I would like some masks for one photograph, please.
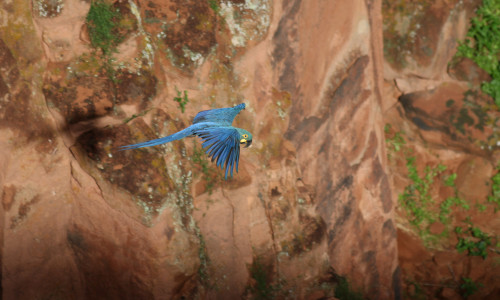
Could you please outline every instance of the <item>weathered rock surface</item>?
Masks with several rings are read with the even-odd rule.
[[[455,38],[465,35],[466,18],[473,6],[455,7],[453,0],[421,7],[430,11],[411,53],[410,67],[387,59],[391,50],[383,52],[381,1],[226,0],[222,1],[107,1],[120,13],[113,17],[116,48],[105,51],[92,46],[92,37],[86,19],[92,1],[68,0],[32,0],[0,2],[0,222],[1,291],[4,299],[248,299],[253,298],[334,299],[335,289],[346,278],[350,288],[371,299],[400,299],[406,279],[444,278],[452,284],[433,292],[447,298],[457,296],[456,278],[447,273],[446,265],[452,265],[455,276],[466,276],[489,284],[481,295],[492,295],[499,289],[494,280],[495,265],[470,259],[465,263],[449,248],[433,252],[421,245],[397,211],[397,195],[408,182],[401,158],[387,159],[384,124],[390,122],[395,130],[404,129],[410,146],[423,164],[445,161],[457,174],[456,189],[470,201],[490,195],[487,182],[495,172],[494,129],[474,107],[465,113],[467,81],[477,82],[484,76],[463,63],[446,73]],[[254,133],[253,147],[242,150],[239,173],[227,181],[202,152],[199,141],[191,138],[161,146],[119,152],[116,147],[168,135],[189,125],[197,111],[245,102],[249,106],[235,119],[235,125]],[[498,230],[497,212],[472,218],[483,228]],[[450,196],[452,188],[432,190]],[[433,233],[445,230],[433,225]],[[180,106],[185,94],[189,101]]]
[[[382,299],[398,294],[397,252],[392,200],[386,172],[380,106],[381,39],[379,6],[359,1],[339,5],[296,1],[149,1],[145,2],[117,1],[113,7],[120,9],[122,17],[115,17],[122,41],[113,55],[116,65],[92,46],[85,20],[90,2],[71,0],[3,3],[0,12],[5,17],[0,30],[2,143],[2,285],[4,298],[30,299],[35,297],[163,299],[185,297],[230,299],[266,293],[281,297],[333,296],[334,276],[346,276],[353,287]],[[231,105],[245,100],[249,106],[235,121],[255,134],[254,148],[243,152],[239,175],[226,182],[200,152],[199,146],[188,139],[160,147],[118,153],[115,147],[165,135],[186,127],[198,110]],[[190,94],[184,114],[173,100],[185,90]]]
[[[459,299],[476,288],[467,299],[497,299],[500,292],[498,277],[500,269],[494,261],[498,260],[498,233],[500,229],[498,205],[487,198],[492,196],[492,176],[498,172],[500,136],[500,115],[491,98],[481,93],[479,85],[490,78],[470,60],[454,58],[458,40],[463,38],[467,31],[469,18],[481,1],[427,1],[407,2],[384,2],[384,66],[386,83],[384,89],[384,122],[390,124],[387,129],[389,163],[394,190],[394,198],[400,197],[396,210],[399,263],[404,294],[417,298]],[[430,200],[418,214],[431,216],[417,226],[409,220],[415,220],[416,213],[409,213],[408,199],[417,199],[421,192],[416,190],[418,180],[426,186]],[[471,242],[473,252],[489,243],[482,255],[467,255],[470,251],[460,245],[460,240]],[[447,169],[433,174],[424,170],[438,170],[439,164]],[[414,167],[419,177],[410,175]],[[462,228],[463,233],[457,233],[456,227]],[[466,280],[472,281],[468,286]]]

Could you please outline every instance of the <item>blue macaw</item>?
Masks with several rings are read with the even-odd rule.
[[[201,111],[194,117],[192,125],[178,132],[168,136],[141,143],[124,146],[120,146],[120,150],[126,150],[152,146],[158,145],[181,139],[187,137],[197,136],[203,139],[202,146],[211,158],[212,162],[216,160],[217,166],[224,170],[225,165],[225,177],[226,181],[229,170],[232,178],[233,175],[233,167],[238,173],[238,166],[240,151],[240,145],[244,145],[245,148],[252,144],[252,134],[246,130],[238,128],[232,126],[232,122],[238,113],[245,108],[245,104],[243,103],[231,108],[224,108]]]

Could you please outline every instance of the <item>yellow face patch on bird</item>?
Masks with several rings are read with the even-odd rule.
[[[247,142],[247,140],[245,139],[241,139],[240,142],[240,144],[246,144]]]
[[[243,139],[247,139],[248,138],[248,134],[243,134],[242,137]]]

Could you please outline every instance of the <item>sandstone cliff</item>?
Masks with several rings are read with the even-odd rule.
[[[434,185],[431,192],[437,200],[458,192],[468,201],[487,201],[498,158],[498,110],[487,111],[489,122],[480,130],[469,122],[456,129],[470,83],[479,84],[470,70],[476,66],[447,68],[455,52],[456,40],[465,37],[469,17],[477,3],[446,1],[423,5],[418,16],[380,1],[158,0],[138,1],[28,0],[0,2],[0,193],[2,292],[4,299],[318,299],[342,297],[341,286],[352,296],[374,299],[397,299],[415,294],[416,285],[426,294],[451,299],[459,296],[462,277],[484,284],[475,297],[494,297],[500,290],[494,245],[487,260],[455,251],[452,236],[430,246],[413,226],[397,198],[411,182],[404,162],[411,150],[421,173],[426,166],[447,165],[439,180],[456,173],[456,187]],[[192,138],[156,147],[120,152],[117,147],[168,135],[189,125],[198,111],[243,103],[249,107],[236,118],[235,125],[250,131],[254,137],[252,148],[242,149],[239,173],[227,181],[201,150],[199,140]],[[498,212],[489,206],[484,213],[458,211],[451,224],[457,225],[468,216],[493,238],[500,228]],[[401,36],[416,28],[413,22],[419,23],[416,42],[401,41]],[[403,152],[391,148],[396,134],[404,139]],[[445,230],[434,223],[428,225],[436,235]],[[488,105],[492,100],[482,94],[478,103]],[[389,48],[398,41],[407,48]]]

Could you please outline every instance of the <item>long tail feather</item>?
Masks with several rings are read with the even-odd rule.
[[[119,151],[134,149],[146,147],[154,146],[162,144],[181,139],[188,136],[192,135],[192,131],[189,127],[185,129],[173,134],[172,135],[144,142],[130,145],[122,146],[118,147]]]

